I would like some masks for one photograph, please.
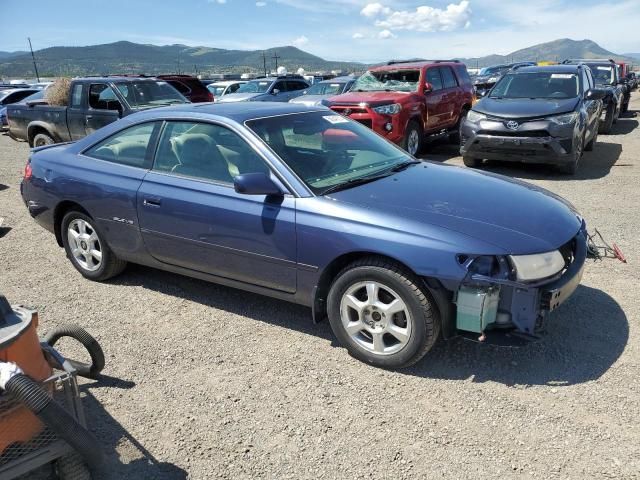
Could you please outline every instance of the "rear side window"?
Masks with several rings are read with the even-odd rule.
[[[148,168],[148,158],[147,151],[153,134],[158,125],[155,121],[130,127],[111,136],[84,152],[85,155],[91,157],[119,164],[142,168]]]
[[[295,91],[302,90],[309,87],[304,83],[299,81],[288,81],[287,84],[287,90],[290,91]]]
[[[442,80],[440,74],[440,68],[429,68],[427,71],[426,81],[432,85],[433,91],[442,90],[443,86]]]
[[[78,108],[81,107],[82,99],[82,89],[83,85],[79,83],[78,83],[76,84],[75,84],[72,90],[71,100],[71,104],[70,106],[74,108]]]
[[[455,70],[460,84],[465,84],[463,85],[472,84],[471,79],[468,73],[466,66],[462,65],[458,65]]]
[[[188,86],[183,83],[179,81],[173,80],[166,81],[182,94],[184,95],[188,94],[192,91],[191,90]]]
[[[453,72],[450,67],[441,67],[441,71],[443,80],[444,88],[453,88],[457,87],[457,82],[453,73]]]

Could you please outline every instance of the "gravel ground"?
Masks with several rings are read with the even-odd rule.
[[[640,131],[636,117],[620,119],[612,135],[601,136],[594,152],[587,152],[577,177],[558,176],[546,167],[490,165],[488,169],[531,181],[566,197],[580,209],[591,228],[597,227],[609,241],[618,243],[630,261],[627,265],[612,259],[588,264],[581,288],[555,313],[545,340],[521,349],[501,349],[459,340],[441,343],[416,366],[403,372],[382,371],[357,362],[336,344],[327,322],[313,326],[306,308],[142,267],[131,266],[122,276],[102,285],[80,278],[50,235],[31,220],[19,196],[19,183],[28,151],[27,146],[0,136],[0,216],[6,217],[0,236],[0,289],[12,302],[33,305],[40,311],[41,334],[66,321],[81,323],[101,341],[107,356],[105,379],[81,384],[92,429],[108,451],[108,479],[195,479],[412,478],[640,478],[639,296],[640,274],[640,173]],[[462,165],[454,147],[432,144],[426,157]],[[634,93],[631,110],[640,110],[640,93]],[[75,352],[70,346],[61,345],[64,353]]]

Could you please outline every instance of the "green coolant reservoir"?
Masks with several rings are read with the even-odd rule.
[[[488,325],[496,321],[499,299],[500,288],[498,286],[486,288],[464,287],[463,285],[458,292],[456,303],[457,309],[456,325],[459,330],[474,332],[479,333],[483,332]]]

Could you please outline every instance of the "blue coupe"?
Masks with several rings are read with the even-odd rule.
[[[253,103],[184,105],[149,110],[126,117],[77,142],[33,149],[20,190],[31,215],[54,235],[76,269],[86,278],[100,282],[121,273],[129,261],[309,306],[316,322],[328,316],[334,334],[353,356],[377,366],[399,368],[416,363],[442,334],[445,339],[461,333],[484,339],[500,332],[521,338],[533,338],[553,310],[577,289],[586,259],[586,226],[571,204],[541,188],[493,174],[417,160],[362,125],[323,108],[290,104],[257,102]]]

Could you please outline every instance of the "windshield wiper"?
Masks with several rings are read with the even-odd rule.
[[[409,160],[397,164],[392,167],[389,171],[392,172],[399,172],[403,170],[404,170],[410,166],[423,163],[417,160]]]
[[[361,185],[368,183],[390,176],[393,172],[388,171],[382,174],[361,177],[352,179],[346,182],[334,185],[324,190],[320,195],[325,195],[331,193]]]

